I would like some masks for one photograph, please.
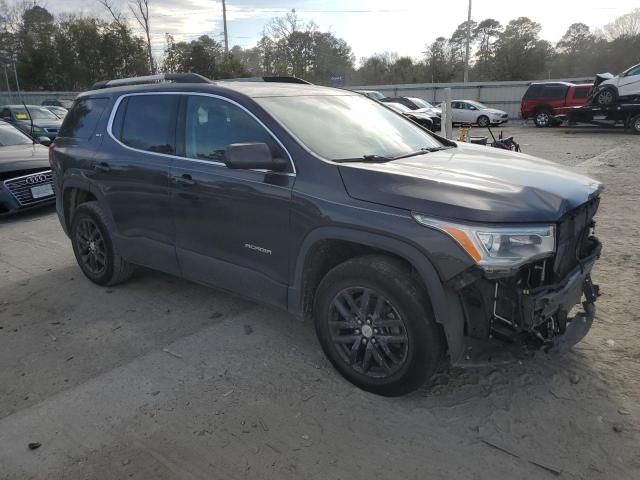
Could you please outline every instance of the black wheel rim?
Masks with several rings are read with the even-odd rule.
[[[95,275],[101,274],[106,269],[106,246],[101,231],[92,219],[84,218],[79,221],[76,232],[76,240],[77,248],[81,263],[84,269]]]
[[[404,321],[397,309],[389,300],[377,291],[363,287],[352,287],[343,290],[337,294],[331,304],[328,321],[330,336],[336,350],[344,362],[357,372],[373,378],[383,378],[392,375],[402,368],[408,357],[409,341]]]

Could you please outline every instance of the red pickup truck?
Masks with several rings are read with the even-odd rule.
[[[521,101],[521,115],[523,119],[533,118],[534,122],[537,127],[546,127],[551,125],[553,115],[566,114],[571,107],[581,106],[587,103],[589,93],[593,85],[591,84],[576,84],[565,82],[548,82],[544,83],[531,83]]]

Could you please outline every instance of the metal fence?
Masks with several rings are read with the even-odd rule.
[[[432,103],[440,103],[443,99],[443,89],[449,86],[452,90],[452,98],[474,100],[481,102],[489,106],[506,111],[511,119],[515,119],[519,117],[521,99],[529,85],[535,81],[502,81],[498,82],[439,83],[404,84],[386,85],[348,86],[349,90],[376,90],[388,96],[409,96],[421,98]],[[27,104],[40,105],[46,100],[58,99],[73,100],[78,92],[23,92],[22,97]],[[22,103],[16,92],[0,91],[0,105],[15,103]],[[592,82],[593,78],[571,78],[546,81],[568,81],[576,83],[585,83]]]
[[[465,99],[478,101],[488,106],[506,111],[511,119],[519,118],[521,100],[529,85],[537,81],[501,81],[499,82],[438,83],[406,84],[385,85],[353,86],[346,87],[352,90],[376,90],[388,96],[405,96],[421,98],[434,104],[444,101],[443,89],[448,87],[452,89],[452,99],[457,100]],[[576,83],[591,83],[594,78],[571,78],[573,79],[549,80],[544,81],[568,81]]]
[[[44,100],[73,100],[78,94],[78,92],[21,92],[20,96],[15,92],[0,91],[0,105],[15,104],[20,104],[24,101],[28,105],[41,105]]]

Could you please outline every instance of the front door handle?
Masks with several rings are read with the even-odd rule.
[[[191,186],[196,184],[196,181],[188,174],[183,174],[182,176],[178,177],[172,177],[173,182],[179,184],[187,186]]]
[[[93,168],[95,171],[104,173],[109,172],[111,171],[111,167],[105,162],[100,162],[102,163],[95,164]]]

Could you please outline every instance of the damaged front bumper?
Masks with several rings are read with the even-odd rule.
[[[591,247],[589,255],[579,260],[577,265],[560,280],[551,282],[545,281],[545,262],[527,266],[523,269],[508,276],[494,276],[490,278],[484,275],[469,283],[459,290],[465,316],[467,336],[478,339],[499,339],[515,344],[548,349],[566,349],[579,342],[589,332],[595,316],[595,302],[599,294],[598,286],[592,283],[591,272],[601,252],[601,243],[591,236]],[[531,275],[541,275],[534,283],[539,285],[531,289]]]

